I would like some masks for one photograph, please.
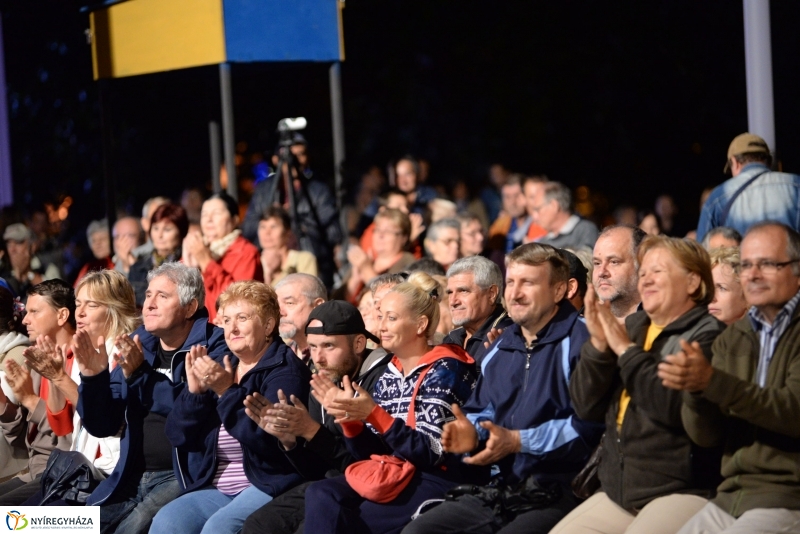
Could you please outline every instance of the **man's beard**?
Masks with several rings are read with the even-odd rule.
[[[281,322],[279,325],[279,330],[280,336],[284,339],[292,339],[296,336],[298,331],[297,327],[293,323],[285,322]]]

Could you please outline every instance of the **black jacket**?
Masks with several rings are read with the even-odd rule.
[[[694,494],[709,498],[720,479],[721,449],[704,449],[693,444],[684,429],[681,418],[682,392],[664,387],[657,375],[657,367],[663,356],[679,351],[679,339],[698,341],[705,355],[710,359],[712,342],[724,329],[724,325],[708,314],[706,306],[697,306],[666,327],[656,338],[649,353],[642,348],[651,321],[644,311],[636,312],[627,318],[626,325],[630,339],[636,344],[617,358],[611,351],[600,353],[589,341],[584,344],[580,359],[570,382],[570,394],[577,414],[585,420],[605,421],[606,429],[603,441],[603,452],[598,472],[603,491],[616,503],[627,510],[640,510],[653,499],[675,493]],[[623,387],[631,397],[619,432],[616,421]]]
[[[354,459],[346,446],[340,426],[334,422],[334,418],[326,414],[321,406],[311,394],[308,400],[308,411],[313,420],[322,425],[312,439],[306,442],[301,439],[295,447],[285,453],[288,459],[307,480],[313,480],[341,475],[347,466],[352,463]],[[367,391],[371,393],[375,384],[386,369],[387,364],[391,361],[393,354],[389,353],[384,355],[382,359],[370,367],[368,371],[356,378],[356,382]]]
[[[476,361],[476,368],[480,373],[482,361],[489,349],[485,347],[484,343],[488,340],[486,336],[489,331],[494,328],[504,329],[514,323],[508,316],[502,305],[497,304],[492,313],[483,324],[465,344],[464,343],[467,334],[464,326],[451,330],[443,340],[442,344],[455,344],[463,348]]]

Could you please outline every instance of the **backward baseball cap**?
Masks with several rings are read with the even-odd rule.
[[[761,153],[770,154],[769,147],[764,139],[754,134],[748,133],[744,133],[735,137],[729,146],[726,163],[723,172],[726,173],[730,170],[730,160],[735,156],[748,153]]]
[[[348,302],[340,300],[333,300],[321,304],[313,309],[309,315],[305,330],[305,334],[336,335],[346,335],[361,334],[380,345],[380,340],[374,335],[367,331],[360,311],[353,305]],[[320,321],[322,326],[309,326],[314,319]]]

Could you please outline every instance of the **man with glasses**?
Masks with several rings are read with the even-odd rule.
[[[543,184],[535,190],[534,195],[529,200],[528,208],[534,223],[538,224],[548,232],[544,237],[538,238],[536,242],[547,244],[557,248],[572,248],[579,249],[583,247],[593,248],[598,236],[598,229],[595,224],[577,215],[572,212],[572,199],[570,190],[563,184],[551,181]]]
[[[666,357],[658,368],[665,387],[684,390],[683,423],[690,437],[701,446],[724,446],[721,472],[724,479],[713,499],[684,526],[680,533],[751,532],[759,531],[780,532],[796,531],[800,521],[800,435],[800,310],[800,234],[781,223],[765,222],[751,226],[741,245],[741,263],[738,269],[746,299],[751,306],[746,316],[726,329],[714,343],[710,365],[696,346],[681,341],[683,351]]]

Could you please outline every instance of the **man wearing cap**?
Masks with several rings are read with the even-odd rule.
[[[14,294],[19,295],[24,303],[27,299],[27,290],[42,281],[59,278],[60,274],[58,268],[52,264],[44,265],[40,258],[34,254],[33,235],[29,228],[20,222],[6,226],[3,236],[8,254],[10,268],[0,273],[0,277],[4,278],[12,290]]]
[[[333,275],[336,269],[333,258],[333,249],[342,239],[342,235],[335,198],[326,184],[314,178],[308,165],[307,141],[300,133],[294,133],[290,150],[296,159],[301,176],[294,176],[292,181],[294,192],[287,192],[282,179],[280,184],[274,184],[275,178],[282,178],[281,173],[273,173],[266,179],[257,184],[242,225],[243,235],[253,243],[258,244],[257,232],[260,219],[267,208],[276,205],[284,207],[292,214],[288,208],[293,197],[296,217],[297,228],[302,229],[302,234],[296,236],[301,249],[313,253],[317,258],[320,279],[329,289],[333,284]]]
[[[288,458],[302,475],[309,481],[341,475],[353,459],[346,447],[340,428],[313,397],[308,398],[308,409],[300,399],[292,398],[281,404],[271,405],[262,396],[246,401],[248,413],[263,430],[280,440]],[[311,356],[316,373],[336,384],[340,383],[343,377],[357,375],[364,358],[369,352],[366,348],[367,338],[377,342],[377,338],[366,330],[362,317],[357,308],[348,302],[335,300],[323,303],[311,311],[305,331],[311,351]],[[251,515],[242,529],[245,534],[266,532],[292,534],[302,528],[305,509],[305,491],[310,481],[281,495]],[[372,390],[391,358],[390,353],[364,374],[356,377],[356,381],[368,391]]]
[[[795,230],[800,230],[800,175],[771,171],[772,157],[767,143],[759,136],[749,133],[744,133],[734,138],[729,147],[724,172],[730,171],[732,177],[714,189],[702,208],[697,231],[697,240],[702,242],[707,232],[713,228],[721,226],[731,227],[743,236],[754,223],[767,220],[783,223]]]

